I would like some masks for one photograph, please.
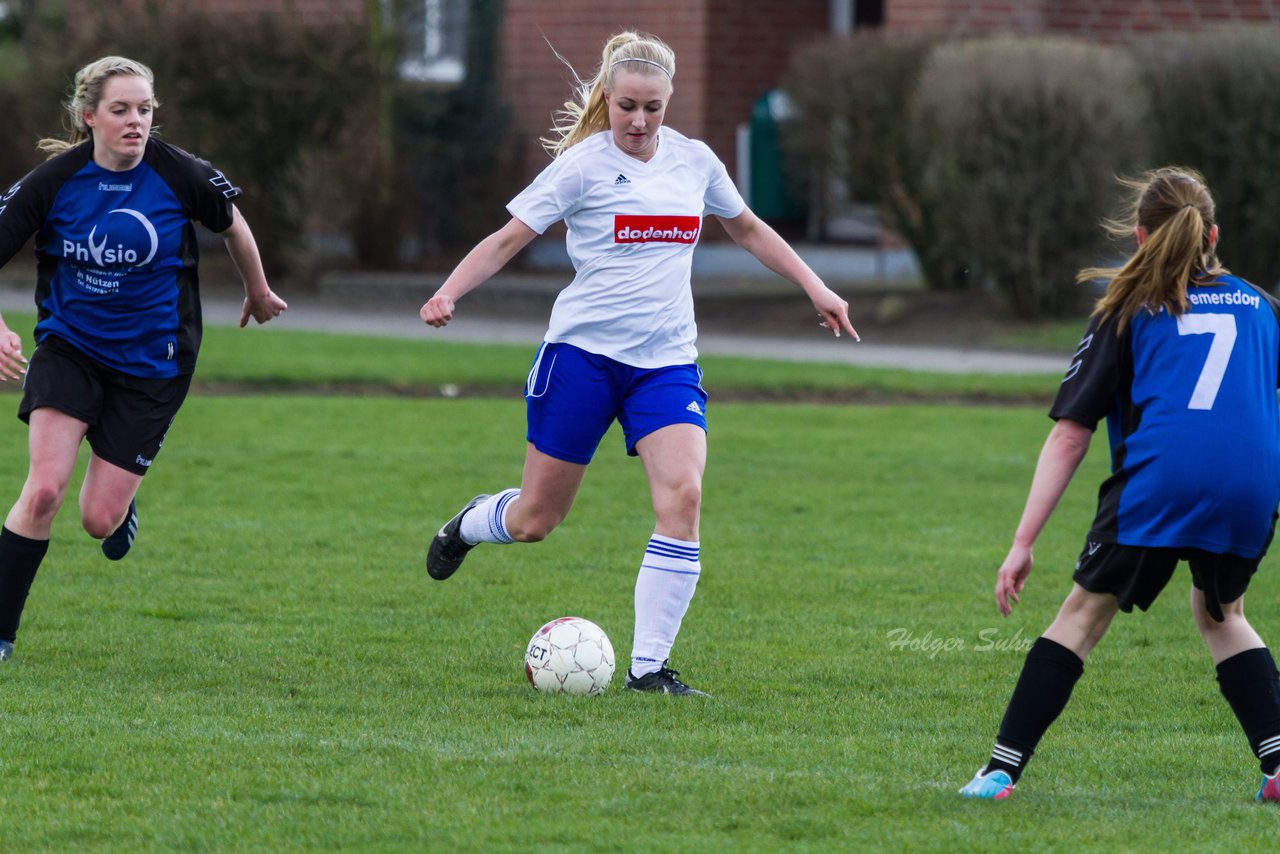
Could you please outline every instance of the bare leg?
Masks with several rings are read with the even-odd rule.
[[[1244,597],[1222,605],[1224,621],[1220,623],[1213,619],[1206,611],[1204,593],[1193,586],[1190,593],[1191,610],[1197,626],[1209,649],[1215,665],[1244,651],[1266,647],[1263,641],[1244,616]]]
[[[586,470],[586,465],[566,462],[547,455],[528,443],[521,487],[478,496],[444,525],[432,540],[427,552],[426,567],[429,575],[436,580],[445,580],[455,573],[471,549],[480,542],[503,543],[541,541],[565,519],[574,502]]]
[[[78,448],[87,430],[86,424],[54,409],[40,408],[31,413],[28,438],[30,459],[28,475],[18,499],[7,515],[4,530],[0,532],[0,660],[8,658],[32,584],[47,550],[52,523],[62,503],[77,457]]]
[[[694,541],[699,540],[699,529],[703,474],[705,470],[707,451],[705,432],[697,425],[675,424],[661,429],[637,441],[636,449],[646,469],[656,518],[655,533],[681,540]]]
[[[20,496],[7,515],[5,525],[12,532],[32,540],[47,540],[50,535],[51,525],[65,497],[66,490],[76,463],[79,446],[88,428],[85,423],[55,409],[39,408],[31,413],[29,427],[29,471]]]
[[[93,538],[102,539],[108,536],[121,525],[142,481],[143,477],[106,461],[92,453],[79,497],[82,526]]]
[[[544,454],[529,443],[527,449],[519,496],[511,502],[506,511],[506,531],[515,540],[521,542],[540,542],[566,518],[572,506],[585,475],[586,465],[567,462]]]
[[[1076,583],[1062,605],[1054,621],[1044,632],[1043,636],[1072,651],[1083,661],[1106,633],[1118,609],[1118,600],[1112,594],[1101,594],[1089,592]]]

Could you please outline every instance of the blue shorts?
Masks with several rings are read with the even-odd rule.
[[[636,368],[565,343],[543,343],[535,357],[525,388],[528,427],[526,439],[544,454],[572,463],[587,464],[615,418],[623,428],[627,453],[634,456],[636,443],[650,433],[672,424],[693,424],[706,431],[706,393],[701,386],[702,372],[695,363],[650,369]]]

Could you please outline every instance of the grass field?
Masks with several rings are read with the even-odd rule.
[[[251,339],[243,332],[226,328],[207,329],[207,349],[198,372],[200,380],[245,389],[270,390],[302,386],[341,391],[354,384],[364,392],[437,395],[441,386],[450,385],[485,393],[497,392],[518,399],[532,356],[531,347],[518,345],[479,347],[392,338],[348,337],[330,358],[317,357],[332,348],[333,335],[288,331],[283,325],[255,330]],[[785,362],[717,356],[701,359],[713,393],[723,397],[760,399],[887,400],[1043,401],[1046,407],[1058,378],[1021,375],[947,375],[826,363],[817,369]],[[1060,346],[1065,367],[1074,342]],[[843,340],[830,342],[833,347],[854,346]]]
[[[531,354],[307,335],[210,330],[202,376],[275,389],[274,394],[192,395],[140,494],[141,536],[125,562],[109,564],[81,531],[69,498],[30,601],[14,660],[0,668],[0,840],[5,850],[316,851],[1241,850],[1274,836],[1275,813],[1251,803],[1257,767],[1223,700],[1185,606],[1185,572],[1148,615],[1121,618],[1089,663],[1070,707],[1046,739],[1013,799],[1000,804],[966,802],[955,793],[985,758],[1026,647],[1050,620],[1064,592],[1106,461],[1100,440],[1037,548],[1039,564],[1018,611],[1002,621],[990,593],[1047,426],[1042,406],[837,405],[716,402],[717,372],[813,384],[812,368],[708,361],[712,427],[702,535],[704,575],[671,662],[712,700],[631,695],[615,686],[597,698],[539,696],[526,685],[520,665],[526,640],[546,619],[574,612],[600,623],[624,658],[630,644],[632,583],[652,523],[641,468],[607,436],[570,519],[543,545],[478,548],[455,579],[433,583],[421,568],[428,535],[471,494],[514,484],[523,454],[523,408],[514,389],[506,398],[285,394],[289,383],[373,382],[378,390],[507,379],[517,389]],[[9,416],[0,421],[0,478],[14,496],[25,472],[25,429]],[[1269,561],[1252,589],[1250,615],[1266,637],[1280,634],[1275,575]],[[908,378],[949,399],[982,379]]]

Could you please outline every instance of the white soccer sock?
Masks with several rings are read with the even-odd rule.
[[[473,545],[483,542],[487,543],[510,544],[514,540],[506,531],[506,512],[512,501],[521,494],[518,488],[511,488],[495,494],[474,507],[463,516],[459,533],[464,542]]]
[[[635,589],[635,625],[631,669],[632,675],[639,677],[658,670],[668,658],[671,648],[695,591],[700,573],[699,543],[679,540],[654,534],[649,542],[637,578]]]

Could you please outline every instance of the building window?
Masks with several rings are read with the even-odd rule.
[[[858,28],[880,27],[884,21],[884,0],[855,0],[854,7],[854,18],[853,27]]]
[[[847,33],[857,29],[880,27],[884,21],[884,0],[831,0],[830,9],[831,30],[835,33]]]
[[[401,19],[406,51],[400,66],[401,75],[406,79],[425,82],[458,83],[465,75],[465,54],[467,23],[467,0],[408,0],[404,5],[404,13]]]

